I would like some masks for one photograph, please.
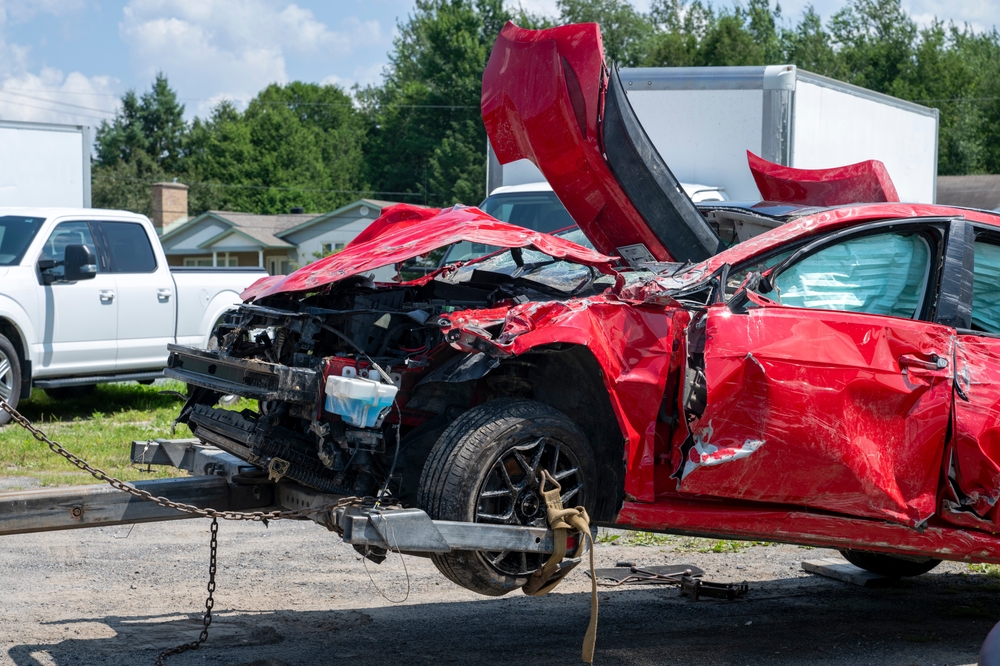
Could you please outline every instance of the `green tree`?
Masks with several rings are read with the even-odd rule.
[[[166,75],[158,73],[150,90],[139,97],[131,89],[123,96],[121,108],[111,122],[103,121],[96,132],[97,164],[110,167],[121,161],[129,162],[135,158],[138,152],[145,153],[167,172],[181,171],[187,126],[183,118],[184,106],[178,103],[176,93],[170,88]]]
[[[350,97],[337,87],[295,82],[283,86],[272,83],[252,100],[243,114],[228,102],[216,107],[208,121],[195,121],[191,129],[188,174],[192,183],[192,212],[199,212],[209,207],[269,214],[286,213],[292,207],[301,206],[309,212],[325,212],[355,199],[369,188],[364,179],[363,147],[365,139],[365,123]]]
[[[803,13],[802,17],[794,29],[782,31],[784,60],[808,71],[827,76],[835,76],[838,68],[837,54],[832,47],[830,34],[824,29],[821,18],[811,5]]]
[[[184,106],[178,103],[176,94],[170,87],[166,76],[160,73],[156,77],[149,91],[138,97],[133,89],[124,94],[120,108],[111,122],[103,121],[98,128],[95,139],[96,158],[92,168],[92,200],[96,207],[125,209],[147,214],[151,212],[150,182],[169,179],[185,173],[185,145],[188,128],[183,118]]]
[[[457,190],[454,181],[436,176],[456,169],[443,161],[457,155],[479,155],[478,163],[485,163],[486,137],[479,111],[482,74],[499,31],[510,16],[500,0],[417,0],[414,13],[400,28],[381,87],[370,87],[359,92],[359,98],[369,117],[369,140],[365,154],[370,182],[388,198],[448,205],[457,201],[476,205],[485,193],[485,176],[473,188],[467,176]],[[415,193],[415,198],[401,193]]]
[[[650,17],[636,10],[628,0],[558,0],[558,7],[560,11],[560,23],[577,23],[594,22],[600,24],[605,55],[608,60],[620,66],[634,66],[643,62],[655,29]]]

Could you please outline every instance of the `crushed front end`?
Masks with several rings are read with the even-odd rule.
[[[288,478],[327,494],[370,495],[386,487],[393,497],[413,506],[422,462],[445,426],[470,407],[497,397],[519,397],[531,391],[523,376],[529,368],[491,342],[502,327],[509,309],[520,304],[598,293],[616,282],[605,257],[573,243],[499,223],[474,209],[455,208],[422,223],[419,238],[409,229],[389,230],[371,242],[352,248],[282,279],[310,279],[311,290],[296,282],[285,291],[270,284],[251,287],[248,301],[228,315],[215,332],[215,351],[172,346],[166,375],[187,383],[193,390],[177,421],[188,424],[195,436],[259,467],[273,479]],[[401,284],[374,283],[362,270],[372,263],[401,261],[447,242],[469,240],[516,246],[511,250],[466,267],[451,267],[440,274]],[[220,397],[229,393],[256,400],[259,409],[236,411],[217,405]]]

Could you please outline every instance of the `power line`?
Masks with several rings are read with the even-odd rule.
[[[54,109],[50,107],[44,107],[23,102],[19,102],[10,100],[6,100],[1,103],[30,108],[79,117],[84,117],[99,120],[105,120],[106,118],[84,113],[58,109]]]
[[[37,92],[67,95],[81,95],[113,97],[118,99],[122,96],[109,93],[93,93],[52,89],[31,89],[26,91],[0,88],[0,93],[8,93],[48,102],[97,111],[104,113],[114,113],[106,110],[75,105],[50,99],[34,97],[24,94],[28,92]],[[347,107],[355,107],[356,103],[348,102],[288,102],[255,100],[256,104],[287,106]],[[395,108],[453,109],[479,109],[479,105],[439,104],[402,104],[390,103],[386,105]],[[213,101],[213,98],[200,98],[178,97],[177,100],[181,101],[204,102]],[[224,100],[234,102],[236,100]]]
[[[339,194],[357,194],[405,196],[436,196],[432,193],[365,190],[341,190],[259,185],[230,184],[202,182],[183,182],[189,186],[196,186],[215,187],[229,189],[243,189],[288,191]],[[135,178],[120,177],[109,174],[96,173],[91,177],[95,180],[106,180],[132,182],[150,185],[157,181]]]
[[[61,105],[64,106],[107,114],[113,114],[114,111],[78,105],[25,94],[4,89],[0,89],[0,94],[7,94],[48,103]]]

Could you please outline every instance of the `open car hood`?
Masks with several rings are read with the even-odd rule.
[[[525,157],[537,166],[576,222],[600,252],[619,255],[632,263],[643,261],[701,261],[724,249],[720,239],[686,194],[656,150],[637,119],[615,70],[606,67],[598,24],[574,24],[543,30],[525,30],[509,22],[499,35],[484,73],[481,105],[486,130],[499,161],[505,164]]]
[[[616,260],[567,240],[502,222],[473,207],[456,206],[446,209],[420,209],[402,204],[387,208],[371,226],[376,230],[360,242],[354,242],[342,251],[301,268],[287,276],[271,276],[259,279],[242,293],[241,298],[246,302],[277,294],[316,290],[334,282],[423,255],[440,248],[464,241],[508,248],[529,247],[557,259],[567,259],[583,265],[591,266],[606,274],[615,274],[611,266]]]

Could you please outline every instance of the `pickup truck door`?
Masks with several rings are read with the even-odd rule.
[[[767,297],[782,301],[734,312],[722,304],[710,307],[704,321],[704,369],[707,397],[676,468],[681,492],[808,507],[918,526],[934,513],[952,403],[954,328],[918,319],[929,313],[943,238],[935,229],[903,226],[840,238],[781,268]]]
[[[145,226],[137,222],[102,221],[97,224],[106,252],[111,275],[116,285],[119,313],[117,324],[117,353],[116,372],[125,372],[164,368],[167,358],[167,344],[173,342],[176,312],[176,296],[173,280],[166,265],[159,265]]]
[[[104,262],[99,261],[97,274],[93,279],[74,282],[57,282],[42,286],[42,296],[39,302],[41,333],[40,367],[36,369],[36,376],[77,375],[106,373],[115,370],[117,348],[116,341],[119,306],[116,296],[116,283]],[[93,225],[85,221],[66,221],[58,224],[45,241],[39,259],[63,261],[66,245],[84,244],[90,247],[96,257],[100,257],[95,246]],[[62,274],[62,266],[46,272],[56,277]]]

